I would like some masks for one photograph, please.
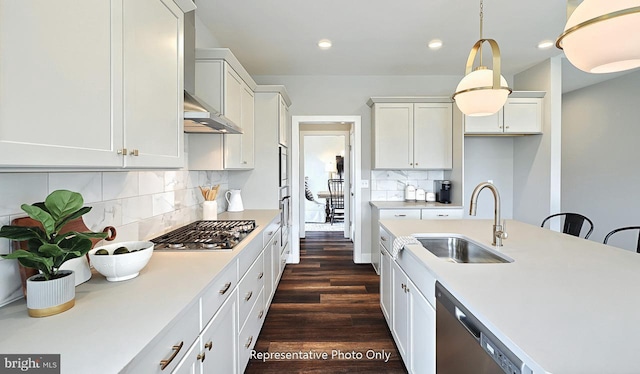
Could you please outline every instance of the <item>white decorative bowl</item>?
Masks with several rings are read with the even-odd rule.
[[[154,243],[149,241],[133,241],[125,242],[115,243],[95,248],[89,251],[90,264],[101,274],[105,276],[108,281],[121,281],[135,278],[139,273],[148,263],[153,253]],[[131,252],[122,254],[112,254],[118,247],[125,247]],[[108,250],[109,255],[96,255],[95,252],[101,249]]]

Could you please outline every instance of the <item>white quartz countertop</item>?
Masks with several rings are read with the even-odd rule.
[[[504,343],[537,373],[543,372],[568,374],[577,373],[639,373],[638,352],[638,338],[640,334],[640,254],[515,221],[507,221],[508,239],[497,250],[516,261],[511,263],[489,264],[457,264],[444,261],[417,245],[408,246],[405,250],[432,270],[439,281]],[[382,220],[381,224],[395,236],[428,233],[432,234],[449,233],[460,234],[491,248],[492,220]]]
[[[28,316],[24,300],[19,300],[0,309],[0,354],[61,354],[61,373],[118,373],[170,322],[181,315],[187,306],[197,299],[219,272],[225,268],[254,238],[261,240],[262,232],[269,223],[279,215],[279,210],[247,210],[243,212],[219,214],[218,219],[253,219],[258,227],[230,252],[188,252],[156,251],[148,264],[135,279],[118,282],[107,282],[105,277],[94,271],[91,280],[76,287],[76,302],[73,308],[60,314],[43,318],[32,318]]]
[[[370,205],[378,208],[379,209],[444,209],[460,209],[463,207],[461,205],[451,204],[447,204],[435,202],[428,202],[418,201],[414,202],[406,201],[370,201]]]

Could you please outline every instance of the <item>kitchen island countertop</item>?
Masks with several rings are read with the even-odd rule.
[[[438,258],[419,245],[410,245],[405,248],[415,260],[422,262],[432,271],[438,280],[504,343],[534,369],[534,373],[617,373],[638,373],[640,366],[638,362],[637,338],[640,333],[640,254],[512,220],[507,222],[508,239],[504,240],[504,246],[495,249],[515,261],[511,263],[485,264],[456,264]],[[382,220],[381,224],[396,237],[420,233],[429,234],[460,234],[490,248],[493,220]]]
[[[187,252],[156,251],[148,264],[135,279],[118,282],[109,282],[93,269],[92,279],[76,287],[76,302],[73,308],[60,314],[43,318],[28,317],[24,298],[0,309],[0,354],[61,354],[61,373],[118,373],[160,333],[166,326],[183,313],[184,309],[198,298],[218,274],[254,239],[261,241],[262,232],[279,214],[279,210],[247,210],[242,212],[219,214],[218,219],[255,220],[257,227],[230,252],[193,251]]]

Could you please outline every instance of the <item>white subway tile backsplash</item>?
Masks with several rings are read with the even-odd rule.
[[[48,193],[48,175],[45,173],[0,173],[0,216],[18,214],[23,212],[20,207],[23,203],[30,204],[44,201]]]
[[[188,175],[188,171],[178,170],[176,171],[165,171],[164,191],[174,191],[183,189],[187,188]]]
[[[21,285],[21,279],[19,273],[17,260],[5,260],[0,258],[0,307],[20,298],[23,297]]]
[[[182,209],[187,207],[191,207],[199,203],[199,201],[203,199],[200,190],[197,188],[190,188],[188,189],[175,191],[174,200],[175,211],[176,210]]]
[[[102,173],[98,172],[94,172],[62,173],[49,173],[48,193],[61,189],[64,189],[80,193],[83,197],[85,203],[90,203],[102,201]]]
[[[91,204],[92,210],[83,216],[84,223],[91,231],[102,231],[105,227],[110,226],[116,227],[122,225],[122,204],[121,200],[111,200],[109,201]]]
[[[385,191],[373,191],[372,189],[370,200],[373,201],[386,201],[387,199],[387,192]]]
[[[398,191],[402,190],[403,191],[405,187],[405,185],[396,180],[379,180],[377,181],[376,182],[376,186],[378,190],[394,191]]]
[[[161,193],[165,191],[165,171],[144,171],[138,173],[139,181],[139,194],[142,195]]]
[[[387,191],[387,201],[404,201],[404,191]]]
[[[153,195],[144,195],[125,199],[122,200],[122,224],[125,225],[149,218],[153,216]]]
[[[175,209],[175,192],[171,191],[172,192],[167,192],[159,194],[152,195],[153,199],[152,202],[153,206],[152,211],[152,215],[155,216],[171,212]]]
[[[120,199],[132,197],[139,195],[139,173],[127,171],[125,172],[103,172],[103,200],[107,200]]]

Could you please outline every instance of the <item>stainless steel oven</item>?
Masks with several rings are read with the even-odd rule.
[[[285,186],[280,189],[280,202],[281,224],[281,243],[282,249],[288,242],[289,230],[291,222],[291,213],[290,204],[291,200],[288,186]]]
[[[449,292],[438,282],[436,282],[436,373],[441,374],[532,374],[532,370],[525,364],[477,319]]]
[[[279,187],[284,187],[289,185],[288,180],[288,164],[287,147],[279,147]]]

